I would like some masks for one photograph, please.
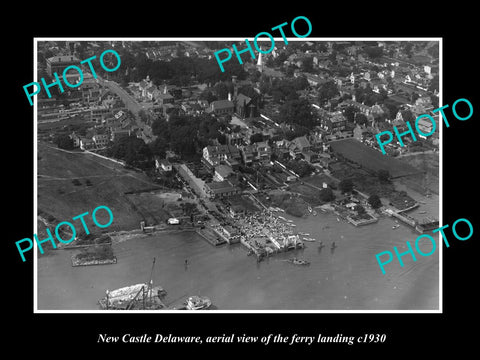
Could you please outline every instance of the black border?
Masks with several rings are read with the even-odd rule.
[[[161,314],[33,314],[33,257],[27,257],[26,264],[20,261],[14,241],[33,235],[32,213],[33,205],[33,107],[28,106],[22,86],[33,81],[33,38],[51,36],[134,37],[202,36],[211,37],[252,36],[300,15],[307,16],[313,25],[312,37],[443,37],[443,103],[452,104],[457,98],[468,98],[474,106],[474,116],[466,122],[452,120],[450,128],[443,131],[443,204],[444,224],[451,224],[458,218],[467,218],[478,228],[477,216],[472,205],[476,205],[476,124],[478,97],[473,91],[478,76],[476,66],[475,9],[458,4],[448,9],[436,9],[442,5],[406,3],[376,5],[363,2],[354,6],[344,3],[334,8],[319,4],[278,4],[263,13],[255,3],[238,3],[216,5],[209,3],[199,4],[194,8],[188,2],[176,9],[160,4],[134,4],[124,3],[105,6],[86,4],[70,9],[50,3],[40,4],[22,13],[21,34],[12,35],[12,29],[5,29],[4,70],[8,82],[6,98],[15,100],[4,102],[7,145],[4,149],[3,163],[6,186],[4,205],[7,209],[4,255],[9,266],[6,278],[8,287],[4,294],[15,315],[10,324],[8,345],[18,349],[26,341],[37,349],[51,354],[60,349],[116,352],[116,350],[151,351],[161,356],[163,351],[191,351],[195,353],[238,350],[257,351],[251,355],[273,350],[297,355],[304,350],[320,354],[365,351],[388,355],[396,353],[433,355],[444,348],[460,347],[464,350],[473,346],[474,334],[469,327],[475,308],[474,283],[477,230],[471,239],[465,242],[451,241],[451,248],[444,248],[443,314],[204,314],[189,315]],[[218,335],[234,333],[255,336],[281,333],[285,335],[300,334],[348,335],[355,336],[370,333],[387,334],[386,344],[354,346],[338,345],[287,346],[282,344],[265,346],[261,344],[212,345],[136,344],[97,344],[98,333],[116,335],[130,333],[135,334],[171,333],[175,335]]]

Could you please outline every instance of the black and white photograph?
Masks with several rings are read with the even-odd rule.
[[[45,84],[35,98],[37,109],[37,239],[54,238],[39,245],[36,255],[37,297],[36,310],[169,310],[340,311],[439,310],[440,261],[435,242],[417,237],[439,227],[439,194],[440,112],[441,39],[344,39],[340,40],[290,39],[286,45],[281,37],[271,41],[227,39],[221,41],[205,39],[113,40],[37,39],[37,83]],[[221,64],[216,58],[224,59],[229,51],[235,56]],[[409,254],[407,240],[415,248]],[[256,51],[240,53],[249,46]],[[423,113],[430,117],[415,121]],[[397,137],[388,142],[389,133]]]
[[[4,22],[4,90],[2,178],[4,207],[4,300],[9,300],[5,344],[19,355],[30,346],[54,359],[77,353],[81,357],[197,356],[312,357],[391,356],[435,357],[452,348],[462,355],[475,348],[476,334],[469,326],[476,308],[475,283],[478,244],[477,177],[476,172],[478,105],[474,6],[404,1],[400,3],[276,3],[263,11],[259,3],[132,3],[60,4],[52,3],[24,4]]]

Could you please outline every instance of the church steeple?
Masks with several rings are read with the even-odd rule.
[[[262,53],[260,52],[258,57],[257,66],[258,69],[261,73],[263,70],[263,64]]]

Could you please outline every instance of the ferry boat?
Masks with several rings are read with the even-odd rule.
[[[186,301],[186,309],[189,310],[201,310],[208,309],[211,305],[211,301],[208,297],[204,297],[195,295],[194,296],[190,296]]]

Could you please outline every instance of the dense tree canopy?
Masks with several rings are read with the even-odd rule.
[[[370,196],[367,201],[369,201],[368,202],[372,208],[376,209],[382,206],[382,205],[381,201],[378,195],[374,194]]]
[[[226,126],[210,115],[205,114],[201,116],[179,115],[173,115],[168,122],[164,119],[160,118],[154,121],[152,125],[152,133],[158,137],[151,146],[153,152],[161,153],[166,150],[172,150],[182,156],[190,157],[197,153],[205,146],[215,139],[224,144],[226,138],[219,131],[224,130]]]
[[[124,160],[127,165],[144,169],[153,166],[153,155],[150,149],[143,140],[138,138],[135,136],[126,136],[115,140],[112,145],[107,151],[108,156]]]
[[[315,125],[315,119],[313,114],[311,105],[308,100],[304,99],[300,99],[298,100],[294,100],[288,101],[283,104],[280,109],[280,121],[289,124],[295,124],[310,129]]]
[[[62,149],[71,150],[74,148],[74,144],[72,139],[67,135],[65,134],[61,134],[63,135],[58,135],[54,138],[54,142],[58,147]]]
[[[140,53],[133,55],[127,50],[119,48],[118,52],[122,60],[121,67],[118,71],[108,73],[110,77],[122,82],[139,81],[143,79],[148,75],[155,85],[160,85],[167,81],[171,84],[181,86],[188,85],[192,79],[200,82],[211,83],[213,84],[219,81],[231,80],[232,75],[236,75],[239,80],[245,79],[247,75],[242,66],[236,61],[229,61],[223,64],[225,71],[221,71],[215,58],[209,59],[192,56],[188,57],[184,56],[177,57],[170,60],[153,60],[148,58],[144,53]],[[104,69],[98,68],[100,73]]]
[[[330,81],[320,85],[318,89],[318,98],[320,102],[325,102],[338,95],[339,91],[337,86],[334,81],[330,80]]]

